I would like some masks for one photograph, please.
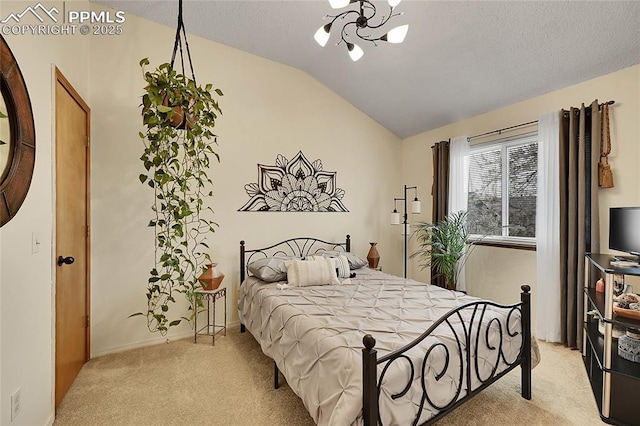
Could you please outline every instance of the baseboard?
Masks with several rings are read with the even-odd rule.
[[[118,346],[108,348],[92,353],[90,358],[93,358],[109,354],[116,353],[139,348],[149,346],[165,343],[186,338],[193,335],[193,331],[190,330],[185,332],[177,333],[168,337],[159,335],[151,338],[137,341]]]
[[[150,346],[191,337],[193,337],[193,330],[188,330],[188,331],[175,334],[168,337],[166,336],[155,336],[148,339],[141,340],[123,345],[108,348],[92,353],[90,358],[94,358],[109,354],[116,353],[139,348],[143,347]],[[227,323],[227,330],[235,328],[239,329],[240,321],[235,321]]]
[[[52,426],[55,420],[55,413],[52,413],[45,424],[45,426]]]

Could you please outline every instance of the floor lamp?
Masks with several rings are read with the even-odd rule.
[[[390,216],[392,225],[400,225],[400,214],[397,209],[397,201],[404,201],[403,225],[404,249],[404,278],[407,279],[407,262],[408,240],[408,203],[407,190],[413,189],[415,193],[414,199],[411,203],[411,214],[417,214],[421,213],[421,203],[417,197],[417,186],[410,186],[404,185],[404,193],[402,198],[394,198],[394,209]]]

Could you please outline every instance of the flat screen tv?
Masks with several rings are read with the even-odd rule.
[[[617,208],[610,208],[609,249],[625,252],[637,256],[634,260],[640,260],[640,207],[615,207]]]

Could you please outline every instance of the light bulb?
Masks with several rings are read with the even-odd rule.
[[[331,23],[326,25],[322,26],[315,32],[314,38],[319,45],[323,47],[326,45],[330,37],[330,33],[329,32],[331,27]]]
[[[417,214],[421,213],[421,203],[419,200],[415,199],[411,204],[411,210],[412,214]]]
[[[330,6],[334,9],[339,9],[345,7],[350,4],[350,0],[329,0]],[[393,0],[391,1],[396,1],[400,2],[397,0]]]
[[[401,1],[402,0],[388,0],[388,4],[393,8],[397,6]]]
[[[392,225],[396,225],[400,224],[400,213],[395,210],[390,214],[390,222]]]
[[[403,25],[395,28],[391,30],[381,38],[390,43],[398,44],[396,43],[402,43],[406,36],[408,29],[408,25]]]
[[[364,54],[363,50],[357,45],[351,43],[347,43],[347,47],[349,52],[349,55],[354,62],[359,60]]]

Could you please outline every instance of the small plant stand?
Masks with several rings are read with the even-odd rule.
[[[226,287],[225,287],[214,290],[207,290],[199,289],[195,292],[202,296],[207,307],[207,323],[199,329],[198,326],[198,314],[195,315],[194,324],[194,343],[196,343],[198,335],[212,336],[212,345],[215,345],[215,335],[223,331],[226,337],[226,321],[227,317],[226,298]],[[216,324],[216,303],[218,299],[223,299],[224,309],[224,321],[223,325]]]

